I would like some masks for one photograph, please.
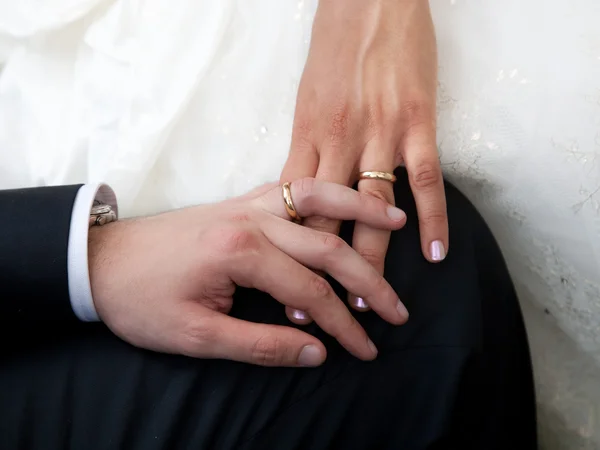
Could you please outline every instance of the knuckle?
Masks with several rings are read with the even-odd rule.
[[[301,110],[297,110],[294,118],[293,131],[293,136],[298,139],[307,141],[312,132],[312,126],[313,122],[310,116],[307,112]]]
[[[392,195],[393,197],[393,191],[391,189],[376,188],[370,189],[364,192],[367,195],[383,201],[387,203],[391,204],[393,200]]]
[[[414,108],[411,101],[408,105],[399,104],[395,102],[384,99],[380,99],[377,101],[371,102],[367,107],[364,113],[366,129],[367,133],[371,139],[377,136],[395,134],[398,130],[398,124],[406,121],[412,117],[411,115]]]
[[[427,135],[431,134],[435,135],[435,127],[436,117],[432,107],[427,104],[428,103],[417,101],[411,101],[403,104],[398,113],[398,120],[403,126],[402,139],[422,134]]]
[[[329,128],[328,133],[332,141],[336,142],[343,141],[348,136],[351,111],[349,105],[343,103],[334,108],[329,121]]]
[[[377,134],[381,129],[386,120],[387,113],[386,115],[385,109],[382,102],[374,102],[369,104],[366,108],[365,113],[365,119],[367,130],[371,130],[371,134]]]
[[[324,233],[319,236],[320,242],[326,254],[336,253],[340,250],[344,248],[347,244],[340,237],[332,234]]]
[[[447,214],[443,211],[428,211],[424,216],[423,221],[427,226],[436,225],[445,225],[447,222]]]
[[[298,153],[301,155],[305,155],[306,153],[314,151],[314,147],[312,141],[312,132],[308,124],[303,125],[295,125],[292,134],[292,136],[290,152]]]
[[[285,352],[283,342],[278,337],[270,335],[264,335],[258,339],[252,344],[251,351],[251,358],[256,364],[264,366],[272,366],[281,365],[284,359]]]
[[[332,289],[329,283],[322,277],[318,275],[314,274],[314,276],[310,279],[309,286],[309,290],[315,298],[326,298],[331,296]]]
[[[387,253],[383,250],[372,248],[364,248],[359,250],[358,249],[358,254],[372,266],[379,268],[383,265],[385,258],[386,254]]]
[[[230,218],[233,222],[242,223],[246,223],[251,221],[249,214],[245,213],[234,213]]]
[[[408,100],[400,104],[398,112],[402,120],[410,125],[427,122],[431,116],[431,109],[426,101],[418,99],[414,99],[412,100]]]
[[[224,250],[229,253],[242,253],[256,251],[260,248],[260,241],[256,233],[250,229],[242,228],[234,228],[223,231],[223,241]]]
[[[324,217],[318,216],[314,216],[309,218],[304,222],[305,226],[317,231],[330,233],[333,232],[337,232],[338,226],[337,221]]]
[[[231,296],[230,292],[224,292],[223,295],[206,295],[202,297],[202,303],[206,308],[225,314],[229,314],[232,307],[232,303]]]
[[[438,185],[442,179],[441,171],[437,162],[429,161],[420,163],[414,170],[410,171],[412,184],[418,189],[427,189]]]
[[[213,346],[217,338],[215,331],[210,325],[209,321],[204,318],[193,318],[186,322],[181,333],[182,339],[181,346],[185,355],[198,355],[201,349]]]
[[[315,184],[315,178],[305,177],[292,183],[294,188],[303,200],[308,200],[313,197]]]

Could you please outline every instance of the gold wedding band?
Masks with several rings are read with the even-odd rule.
[[[364,171],[359,173],[359,180],[363,180],[367,179],[387,181],[393,183],[395,183],[397,179],[395,175],[391,173],[379,171]]]
[[[291,183],[287,182],[282,185],[282,192],[285,208],[292,221],[298,224],[302,219],[297,212],[292,199],[290,184]]]

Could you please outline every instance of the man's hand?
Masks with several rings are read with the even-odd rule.
[[[317,338],[294,328],[246,322],[228,316],[236,285],[263,290],[288,307],[308,311],[321,328],[333,336],[350,352],[364,360],[376,358],[377,349],[326,280],[309,269],[327,272],[349,290],[362,296],[381,317],[392,324],[401,325],[409,315],[392,288],[372,266],[336,235],[309,229],[290,222],[284,204],[280,186],[269,185],[242,197],[214,205],[189,208],[151,217],[119,222],[90,229],[89,262],[93,299],[99,315],[112,331],[133,345],[154,350],[203,358],[223,358],[264,365],[315,366],[325,361],[326,349]],[[336,220],[358,220],[374,228],[392,230],[402,227],[405,222],[404,213],[380,200],[343,186],[310,179],[301,179],[291,184],[292,199],[299,214],[304,217],[316,215]]]

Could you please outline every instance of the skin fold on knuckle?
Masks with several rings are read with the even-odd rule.
[[[291,146],[299,151],[312,147],[311,146],[311,138],[313,131],[313,125],[314,121],[308,111],[300,109],[302,105],[307,103],[300,98],[298,101],[298,106],[295,113],[292,134],[292,141],[295,145]]]
[[[385,249],[366,248],[362,248],[357,250],[358,254],[366,261],[372,266],[378,269],[382,268],[384,264],[385,256]]]
[[[323,302],[332,298],[333,293],[333,289],[329,283],[326,279],[314,273],[311,277],[308,283],[307,289],[310,295],[309,299],[310,298],[314,299],[314,301]],[[311,304],[309,306],[308,311],[313,309]]]
[[[333,107],[328,120],[329,123],[327,132],[330,142],[335,143],[343,142],[347,139],[349,132],[349,126],[351,115],[351,109],[349,105],[344,103],[342,103]]]
[[[397,123],[402,124],[401,129],[403,130],[401,140],[418,136],[435,136],[436,122],[435,108],[424,101],[409,101],[402,104],[397,113]]]
[[[408,126],[412,126],[417,125],[431,123],[433,114],[433,109],[430,105],[430,103],[427,99],[419,98],[419,96],[415,96],[415,98],[400,103],[396,113],[401,121]]]
[[[372,139],[380,135],[385,128],[388,121],[391,122],[393,121],[397,123],[394,116],[387,111],[384,100],[379,99],[376,101],[371,101],[364,107],[363,112],[366,127],[365,130],[368,137]]]
[[[201,357],[206,356],[206,349],[210,349],[215,347],[217,338],[217,334],[206,318],[194,318],[187,321],[180,333],[180,339],[179,346],[182,354],[194,357]]]
[[[261,248],[261,244],[258,234],[251,229],[243,227],[233,227],[220,230],[221,238],[222,239],[216,242],[222,242],[222,249],[225,253],[235,255],[257,252]],[[244,219],[242,216],[240,219]]]
[[[411,182],[414,187],[420,190],[424,190],[437,187],[442,182],[442,176],[438,161],[423,161],[409,171]]]
[[[377,188],[372,188],[363,192],[366,196],[373,197],[378,200],[386,203],[379,206],[386,206],[393,203],[393,193],[392,189],[387,190],[382,188],[381,189]],[[367,202],[372,201],[367,197],[362,201]]]
[[[333,233],[337,234],[339,227],[339,222],[335,220],[320,216],[311,216],[304,221],[304,225],[309,228],[317,231],[329,233]]]
[[[280,183],[295,181],[293,180],[298,179],[296,175],[299,165],[303,165],[301,161],[306,161],[306,159],[314,158],[316,154],[316,149],[310,137],[306,134],[299,134],[299,132],[294,131],[292,138],[291,145],[287,161],[281,174]]]
[[[445,211],[427,211],[423,216],[422,223],[427,227],[447,227],[447,215]]]
[[[339,236],[327,233],[319,233],[317,236],[319,243],[322,248],[325,255],[329,255],[338,253],[345,248],[347,244]]]
[[[284,364],[286,361],[286,354],[287,354],[285,346],[282,340],[278,337],[274,335],[263,335],[254,342],[251,347],[251,360],[258,365],[267,366],[276,366]]]
[[[315,193],[315,184],[316,180],[314,178],[306,177],[293,182],[291,188],[294,201],[296,207],[307,211],[305,212],[311,213],[315,205],[316,196]]]
[[[202,295],[201,300],[202,305],[211,310],[225,314],[229,313],[232,307],[232,302],[230,296],[222,295]],[[230,289],[229,285],[226,289]],[[231,295],[229,291],[227,294]]]

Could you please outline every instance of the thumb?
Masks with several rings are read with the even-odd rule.
[[[184,351],[186,355],[202,358],[227,359],[263,366],[312,367],[321,365],[326,357],[326,350],[323,344],[316,338],[304,332],[290,327],[255,323],[238,319],[219,313],[208,314],[204,311],[202,320],[196,325],[203,328],[194,330],[193,325],[190,333],[198,338],[184,340],[189,343]]]

